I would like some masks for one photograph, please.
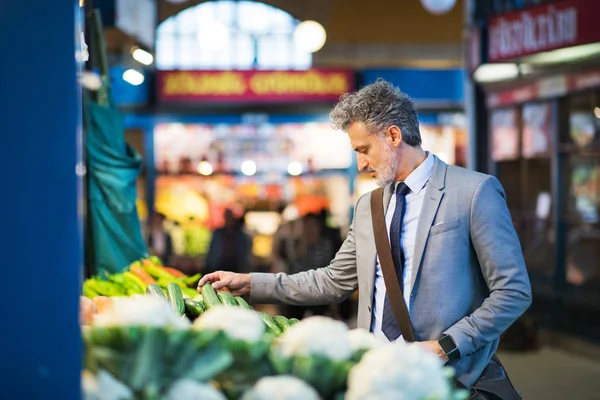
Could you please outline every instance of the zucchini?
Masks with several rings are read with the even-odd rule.
[[[299,320],[295,318],[292,318],[288,320],[289,326],[291,326],[299,322]]]
[[[193,300],[188,299],[184,299],[185,305],[186,314],[192,320],[196,319],[201,313],[205,311],[205,310],[204,306],[200,303]]]
[[[180,315],[183,315],[185,312],[185,305],[181,288],[177,284],[173,283],[169,283],[167,288],[167,292],[169,300],[174,311]]]
[[[222,305],[214,289],[211,284],[205,284],[202,288],[202,296],[205,306],[207,310],[211,309],[216,306]]]
[[[241,297],[237,296],[236,295],[235,300],[239,306],[248,309],[254,309]]]
[[[217,295],[222,304],[226,306],[238,306],[238,305],[235,299],[230,292],[224,290],[217,292]]]
[[[276,316],[272,317],[273,321],[280,327],[283,332],[285,332],[290,325],[289,321],[286,317],[278,315],[279,316]]]
[[[278,336],[282,334],[283,332],[282,330],[266,312],[260,312],[259,314],[265,324],[270,332],[271,332]]]
[[[146,294],[160,298],[164,300],[168,300],[167,299],[161,288],[158,284],[149,284],[146,290]]]

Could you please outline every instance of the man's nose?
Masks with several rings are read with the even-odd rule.
[[[357,157],[357,166],[359,171],[363,171],[367,169],[368,165],[369,165],[368,162],[364,156],[365,155],[358,154]]]

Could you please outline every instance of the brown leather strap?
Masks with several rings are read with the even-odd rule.
[[[371,193],[371,209],[373,229],[377,253],[391,307],[399,327],[403,339],[408,342],[414,342],[415,340],[413,329],[394,265],[388,235],[385,219],[383,200],[383,188],[379,188]]]

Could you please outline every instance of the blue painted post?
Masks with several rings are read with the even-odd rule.
[[[0,262],[2,285],[0,351],[0,399],[79,399],[82,350],[78,313],[82,261],[79,211],[82,206],[79,182],[76,172],[80,139],[78,128],[80,105],[76,80],[75,49],[75,24],[78,7],[75,1],[45,1],[1,0],[0,5],[0,149],[0,173],[2,178],[0,193]]]

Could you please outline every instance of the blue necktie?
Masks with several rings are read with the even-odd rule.
[[[395,192],[396,198],[396,203],[393,218],[390,225],[390,246],[397,276],[400,284],[400,288],[403,289],[403,274],[404,256],[401,244],[401,239],[403,220],[406,208],[406,196],[411,190],[403,181],[397,185]],[[386,293],[383,312],[382,323],[382,331],[390,341],[396,340],[400,335],[400,331],[391,307],[389,299]]]

